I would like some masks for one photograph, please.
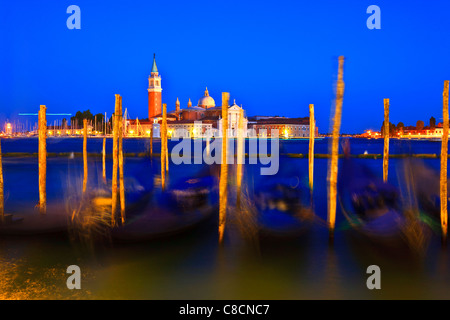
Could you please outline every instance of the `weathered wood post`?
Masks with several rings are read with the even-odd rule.
[[[153,154],[153,124],[152,122],[150,129],[150,156],[152,160]]]
[[[1,137],[0,140],[0,216],[1,222],[4,222],[5,218],[4,211],[4,185],[3,176],[2,161],[1,142]]]
[[[387,183],[388,175],[389,152],[390,125],[389,124],[389,99],[384,99],[384,142],[383,163],[383,181]]]
[[[41,104],[38,115],[39,145],[39,153],[38,151],[39,162],[39,210],[41,214],[46,214],[47,203],[46,190],[46,173],[47,161],[46,138],[47,134],[46,111],[46,106]]]
[[[119,117],[120,95],[116,93],[115,98],[115,111],[113,117],[113,161],[112,184],[112,218],[111,222],[114,227],[116,223],[117,199],[117,189],[118,180],[117,182],[118,175],[117,177],[118,171],[118,151],[119,129]]]
[[[125,210],[124,177],[124,172],[123,149],[123,138],[124,126],[122,116],[122,97],[120,97],[119,112],[119,157],[118,161],[119,165],[119,191],[120,197],[121,219],[123,225],[125,222]]]
[[[333,240],[336,216],[337,187],[338,167],[339,136],[343,98],[344,90],[343,71],[344,57],[340,55],[339,62],[335,105],[333,123],[331,154],[331,159],[329,164],[328,179],[328,220],[330,240]]]
[[[167,160],[166,153],[166,149],[165,138],[167,131],[166,133],[167,112],[167,105],[163,103],[163,110],[161,128],[160,132],[161,142],[161,178],[162,190],[165,190],[165,183],[166,163],[166,158]]]
[[[241,204],[241,200],[243,169],[243,165],[245,161],[244,154],[244,113],[242,108],[239,114],[238,126],[237,147],[237,172],[236,176],[237,194],[237,209],[240,210]]]
[[[166,118],[165,131],[165,144],[164,142],[165,151],[166,161],[165,159],[166,168],[166,172],[170,171],[169,170],[169,160],[168,143],[168,133],[167,120]]]
[[[83,186],[83,193],[87,192],[86,191],[88,175],[88,171],[87,154],[87,119],[83,119],[83,163],[84,167]]]
[[[210,150],[210,141],[211,137],[209,132],[207,133],[206,142],[206,154],[209,158]]]
[[[310,127],[309,138],[309,185],[311,192],[311,194],[313,189],[314,169],[314,153],[315,131],[315,125],[314,108],[314,104],[310,104],[309,107],[309,112],[310,116],[309,119]]]
[[[448,152],[448,145],[449,123],[449,106],[448,108],[449,100],[449,80],[444,81],[443,102],[443,133],[442,137],[441,158],[440,185],[440,212],[441,218],[442,240],[445,245],[447,237],[448,211],[447,205],[448,201],[448,179],[447,174]]]
[[[227,154],[227,142],[228,116],[229,92],[223,92],[222,95],[222,145],[221,168],[220,176],[219,195],[219,243],[222,243],[225,229],[226,222],[227,204],[227,183],[228,177]]]
[[[106,183],[106,136],[104,136],[103,139],[102,157],[102,172],[103,182]]]

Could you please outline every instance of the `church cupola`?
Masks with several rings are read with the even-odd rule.
[[[207,86],[204,95],[198,102],[198,107],[205,108],[205,109],[213,107],[215,107],[215,102],[213,98],[209,96],[209,92],[207,88]]]

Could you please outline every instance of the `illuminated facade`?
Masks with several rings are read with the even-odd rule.
[[[206,87],[203,97],[199,98],[197,106],[193,106],[190,97],[186,108],[181,108],[180,100],[177,97],[174,110],[167,113],[167,128],[169,137],[183,137],[187,138],[211,136],[212,137],[220,137],[222,134],[222,106],[216,106],[216,102]],[[280,138],[302,138],[309,137],[309,118],[260,117],[250,123],[246,117],[242,106],[237,105],[234,99],[233,105],[228,106],[228,135],[233,138],[238,136],[238,127],[240,118],[244,113],[243,124],[244,130],[243,137],[256,137],[260,136],[271,137],[274,129],[278,129]],[[127,120],[126,127],[126,136],[149,136],[153,129],[153,137],[160,137],[159,129],[162,120],[161,105],[161,91],[162,93],[161,81],[154,56],[151,74],[149,78],[148,99],[148,120]],[[318,129],[316,126],[316,135],[318,135]]]
[[[260,137],[273,137],[278,133],[279,138],[309,138],[310,124],[309,117],[301,118],[288,118],[280,117],[268,118],[264,117],[263,119],[251,119],[249,126],[252,130],[249,136]],[[316,125],[315,130],[315,136],[318,136],[318,128]]]

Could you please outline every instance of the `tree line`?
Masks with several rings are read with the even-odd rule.
[[[77,111],[75,115],[76,116],[74,116],[70,118],[71,122],[71,126],[75,129],[79,129],[83,127],[83,119],[87,119],[90,124],[96,128],[98,128],[98,131],[103,131],[104,125],[104,121],[105,119],[103,114],[99,113],[95,115],[93,115],[89,109],[88,110],[82,111]],[[64,118],[62,123],[66,122]]]

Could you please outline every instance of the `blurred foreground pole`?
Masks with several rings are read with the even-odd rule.
[[[206,154],[209,158],[210,150],[210,133],[208,132],[206,139]]]
[[[167,118],[167,105],[163,103],[163,110],[161,128],[160,132],[161,142],[161,180],[162,190],[165,190],[165,183],[166,163],[167,158],[166,155],[166,143],[165,143],[167,131],[166,132]]]
[[[238,123],[237,150],[237,175],[236,179],[237,179],[236,183],[237,187],[237,209],[240,210],[241,194],[241,189],[243,172],[244,156],[244,113],[242,108],[240,111]]]
[[[1,138],[0,141],[0,216],[1,222],[4,222],[4,185],[3,176],[2,161],[1,142]]]
[[[117,199],[117,188],[118,180],[117,182],[118,164],[118,154],[119,132],[120,98],[120,94],[115,94],[115,109],[113,117],[113,160],[112,183],[112,214],[111,221],[113,227],[116,223]]]
[[[315,131],[315,127],[314,108],[314,104],[310,104],[309,107],[309,111],[310,115],[309,120],[310,124],[309,145],[309,185],[311,192],[311,194],[313,189],[314,169],[314,153]]]
[[[387,183],[388,177],[388,173],[389,153],[389,139],[390,135],[389,110],[389,99],[384,99],[384,142],[383,163],[383,181]]]
[[[152,159],[153,153],[153,124],[152,122],[150,129],[150,159]]]
[[[102,174],[103,182],[106,183],[106,149],[106,135],[103,139],[102,157]]]
[[[39,151],[38,155],[39,159],[39,209],[41,214],[46,214],[46,199],[47,201],[46,192],[46,172],[47,162],[46,137],[47,133],[46,112],[46,106],[41,104],[38,116],[39,146]]]
[[[338,167],[339,136],[341,121],[341,117],[344,89],[343,72],[344,56],[339,56],[339,63],[337,85],[335,106],[333,122],[332,140],[331,157],[328,173],[328,220],[330,241],[334,238],[334,232],[336,216],[337,187]]]
[[[222,243],[223,239],[226,221],[227,201],[227,182],[228,178],[227,155],[227,142],[228,116],[229,92],[223,92],[222,95],[222,145],[221,166],[219,188],[219,201],[220,199],[219,208],[219,243]]]
[[[119,148],[118,160],[119,168],[119,185],[120,203],[121,221],[123,225],[125,222],[125,206],[124,183],[124,172],[123,149],[123,136],[124,126],[122,114],[122,97],[120,97],[119,110],[119,144],[118,142]]]
[[[448,210],[447,206],[448,198],[448,181],[447,174],[448,152],[448,144],[449,122],[449,111],[448,107],[449,101],[449,80],[444,81],[443,102],[443,133],[442,137],[441,158],[440,185],[440,203],[442,235],[442,240],[444,244],[446,242],[447,234],[447,230]]]
[[[166,168],[166,172],[170,171],[169,170],[169,158],[168,147],[168,143],[167,122],[166,120],[165,131],[165,144],[164,142],[165,151],[166,161],[165,159]]]
[[[83,119],[83,163],[84,167],[83,184],[83,193],[87,192],[86,191],[88,175],[87,155],[87,119]]]

